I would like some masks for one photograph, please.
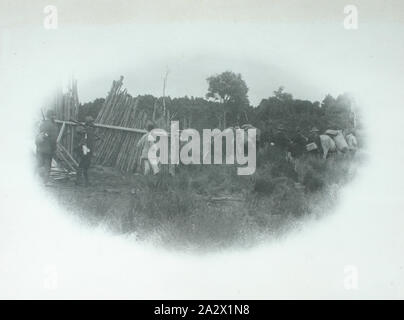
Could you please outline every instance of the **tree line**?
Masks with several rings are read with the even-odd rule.
[[[315,125],[321,131],[328,129],[350,129],[360,126],[356,114],[354,98],[346,92],[335,97],[327,93],[322,102],[296,99],[281,86],[267,98],[262,99],[258,106],[254,107],[250,103],[248,97],[248,87],[241,75],[230,71],[226,71],[220,74],[213,75],[207,79],[208,88],[205,97],[156,97],[152,95],[138,95],[138,107],[145,110],[155,117],[161,116],[161,106],[164,105],[170,120],[180,121],[180,128],[193,128],[199,130],[206,128],[224,128],[249,123],[259,128],[264,132],[271,131],[281,124],[289,131],[293,131],[298,127],[304,131],[308,130]],[[98,98],[93,101],[79,105],[79,120],[83,120],[86,115],[90,115],[95,119],[105,100],[104,98]]]

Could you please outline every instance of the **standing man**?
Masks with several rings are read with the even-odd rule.
[[[149,155],[149,150],[153,145],[156,139],[151,132],[155,127],[153,123],[149,122],[146,128],[148,132],[143,135],[138,142],[137,147],[141,149],[140,162],[140,167],[144,175],[148,175],[152,172],[155,176],[160,170],[158,163],[158,159],[150,158]]]
[[[78,144],[76,148],[79,160],[79,166],[77,174],[76,185],[81,185],[84,177],[84,185],[85,187],[89,186],[90,182],[89,181],[88,170],[90,167],[91,161],[93,154],[97,137],[95,133],[94,120],[91,116],[86,116],[85,119],[84,129],[81,130],[81,136]]]
[[[294,135],[292,139],[292,144],[290,149],[292,158],[298,158],[303,155],[306,149],[306,145],[308,141],[308,140],[303,134],[300,128],[301,127],[297,127]]]
[[[308,143],[314,143],[316,146],[316,148],[311,150],[309,150],[309,154],[320,155],[322,154],[322,149],[320,137],[319,132],[320,130],[316,127],[314,126],[311,130],[308,139]]]
[[[36,138],[36,149],[38,162],[38,166],[45,169],[44,179],[46,184],[49,182],[50,170],[51,170],[52,160],[54,158],[56,150],[56,143],[59,131],[58,127],[55,122],[56,116],[54,110],[48,110],[46,114],[46,118],[42,122],[39,129],[39,133]]]
[[[278,151],[282,156],[285,160],[287,157],[287,152],[288,152],[291,145],[291,141],[287,134],[286,135],[285,129],[283,125],[278,125],[276,134],[274,135],[273,142],[274,145]]]
[[[300,128],[301,127],[297,127],[295,131],[294,135],[292,139],[292,143],[289,150],[290,150],[290,161],[292,162],[295,173],[296,172],[298,181],[301,181],[303,177],[302,176],[301,158],[305,152],[306,150],[306,145],[308,141],[308,140],[303,134]]]
[[[270,156],[270,160],[274,165],[271,171],[274,176],[283,176],[288,177],[292,179],[297,180],[297,176],[292,162],[291,151],[292,142],[287,133],[283,125],[278,125],[276,129],[277,130],[271,142],[271,147],[273,148],[269,155]]]

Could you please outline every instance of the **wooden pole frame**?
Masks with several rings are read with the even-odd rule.
[[[147,130],[135,128],[131,128],[118,126],[111,125],[101,124],[94,123],[93,126],[99,128],[103,128],[117,130],[125,131],[130,132],[138,133],[142,134],[147,133]],[[77,126],[81,125],[80,124],[70,121],[59,120],[55,120],[56,123],[60,123],[70,125]]]

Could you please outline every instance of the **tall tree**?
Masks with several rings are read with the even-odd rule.
[[[284,91],[284,87],[282,86],[281,85],[278,89],[273,92],[275,97],[276,98],[281,101],[284,102],[293,100],[293,98],[292,94],[288,93]]]
[[[323,100],[321,104],[321,107],[325,109],[323,110],[327,110],[335,106],[336,102],[336,100],[332,95],[328,94],[327,94]]]
[[[349,128],[354,126],[353,121],[353,115],[351,111],[351,107],[353,99],[352,95],[346,93],[338,95],[336,99],[328,94],[322,102],[322,108],[324,111],[328,126],[331,128],[340,129]]]
[[[230,71],[226,71],[222,73],[214,75],[208,78],[207,79],[209,85],[208,89],[207,98],[212,98],[217,101],[220,102],[223,108],[223,121],[222,125],[225,129],[229,120],[235,123],[239,122],[241,117],[245,112],[249,105],[248,95],[247,97],[248,88],[241,75]]]

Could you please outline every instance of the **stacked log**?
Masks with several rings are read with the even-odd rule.
[[[77,81],[72,78],[69,81],[66,92],[63,92],[61,88],[58,89],[50,102],[48,109],[52,109],[55,113],[57,121],[61,130],[57,142],[56,158],[58,165],[72,174],[77,170],[78,165],[76,160],[74,159],[73,155],[75,140],[75,126],[66,126],[62,125],[63,121],[77,120],[79,106],[79,102],[77,88]],[[56,168],[52,168],[52,170],[56,170]],[[58,174],[61,175],[60,171]]]
[[[122,89],[123,81],[122,75],[118,81],[114,81],[105,101],[95,121],[98,124],[137,129],[145,129],[147,122],[153,118],[153,105],[142,105],[140,97],[135,98],[128,94],[126,89]],[[142,131],[138,132],[130,132],[122,130],[99,128],[97,134],[103,138],[97,142],[95,161],[99,165],[116,167],[124,172],[128,172],[136,170],[138,165],[141,151],[136,146],[139,140],[143,135]]]
[[[64,121],[77,120],[78,113],[79,103],[77,88],[77,81],[72,78],[68,84],[67,90],[64,94],[60,88],[54,99],[54,110],[56,114],[56,119]],[[70,125],[66,130],[60,142],[70,154],[73,154],[74,147],[74,143],[75,127]]]
[[[97,128],[97,135],[102,138],[96,143],[94,158],[94,163],[105,166],[117,167],[123,172],[132,172],[138,169],[138,165],[140,162],[141,151],[136,147],[139,140],[146,131],[145,129],[148,121],[154,121],[161,128],[165,128],[168,122],[167,118],[157,100],[153,102],[143,97],[132,97],[123,87],[123,76],[119,80],[113,81],[112,86],[95,121],[95,125]],[[58,140],[58,147],[57,156],[64,167],[68,170],[73,170],[77,169],[77,161],[73,159],[74,149],[74,137],[76,126],[71,123],[71,120],[77,120],[79,103],[77,92],[77,82],[73,79],[69,84],[68,90],[64,94],[60,89],[53,102],[52,106],[56,113],[57,123],[66,123]],[[133,129],[133,131],[127,130],[128,128]]]

